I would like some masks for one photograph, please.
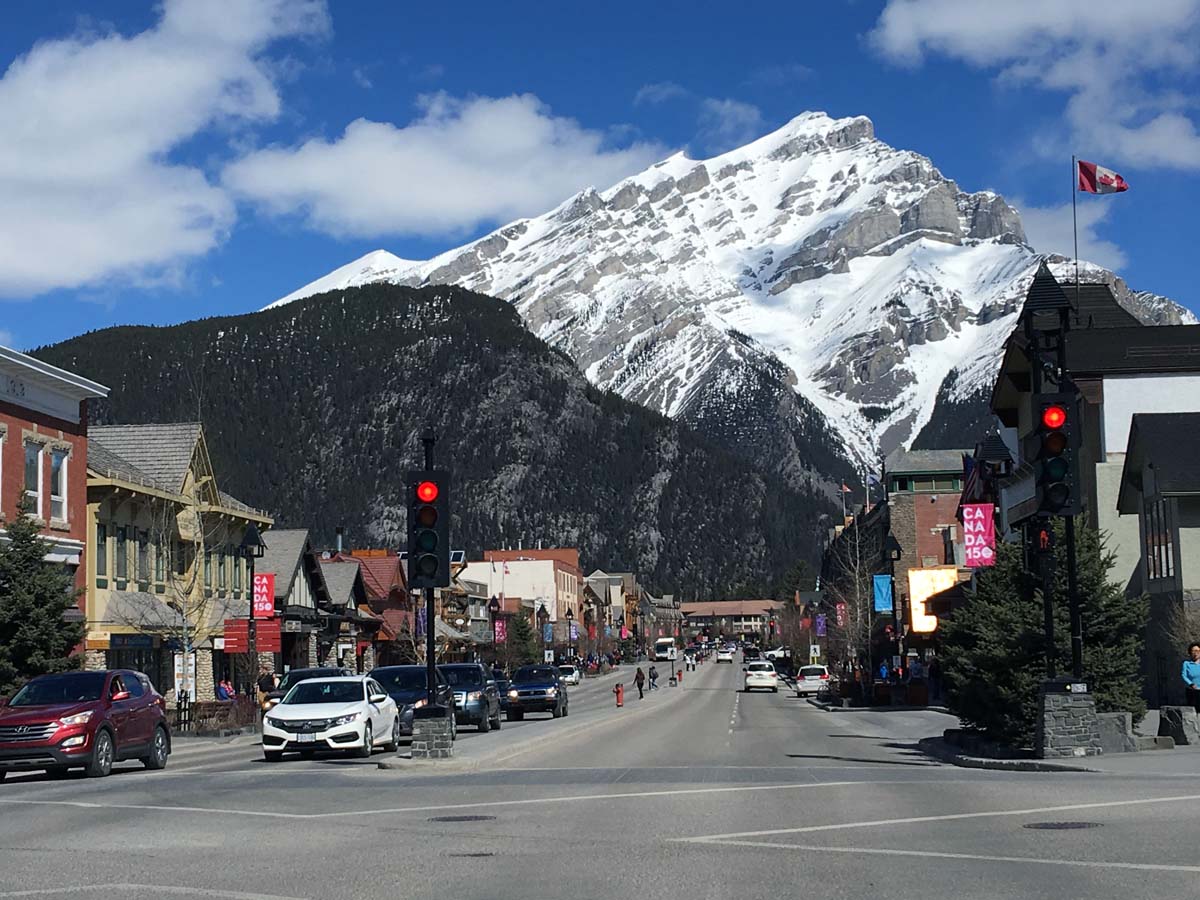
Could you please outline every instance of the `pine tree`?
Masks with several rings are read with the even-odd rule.
[[[20,514],[15,520],[5,523],[7,542],[0,542],[0,695],[8,695],[22,683],[35,675],[78,668],[79,659],[70,655],[83,638],[84,624],[67,622],[63,617],[65,611],[74,606],[78,592],[73,590],[72,577],[64,567],[44,561],[50,545],[41,538],[34,520]]]
[[[514,667],[533,663],[540,660],[539,648],[536,635],[528,619],[523,615],[518,614],[509,618],[506,640],[508,645],[507,650],[507,656],[510,666]]]
[[[994,566],[978,574],[976,590],[968,595],[967,603],[942,623],[942,656],[950,708],[968,725],[1011,747],[1031,746],[1039,710],[1038,686],[1046,679],[1042,600],[1035,581],[1023,571],[1022,550],[1017,544],[999,544]],[[1147,610],[1146,598],[1130,600],[1107,575],[1116,561],[1095,530],[1077,526],[1076,546],[1084,651],[1084,675],[1100,712],[1129,711],[1137,722],[1147,708],[1140,694],[1139,660],[1142,649]],[[1070,642],[1065,539],[1061,522],[1056,524],[1054,603],[1057,670],[1061,673],[1069,672]]]

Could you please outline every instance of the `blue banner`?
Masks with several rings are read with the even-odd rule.
[[[873,576],[874,590],[874,611],[880,613],[891,613],[893,609],[893,600],[892,577],[886,574]]]
[[[547,643],[553,643],[553,624],[548,622],[543,625],[543,640]]]

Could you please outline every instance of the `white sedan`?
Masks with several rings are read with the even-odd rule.
[[[749,663],[744,668],[745,675],[744,690],[748,692],[756,688],[768,689],[774,692],[778,692],[778,674],[771,662],[755,660]]]
[[[377,746],[393,752],[398,749],[400,726],[397,705],[380,684],[370,677],[335,677],[308,680],[297,683],[279,703],[263,719],[262,738],[264,758],[270,762],[280,761],[284,752],[298,752],[308,755],[317,750],[341,750],[366,759]]]
[[[734,660],[734,654],[732,650],[727,648],[722,648],[717,651],[715,661],[718,663],[727,662],[732,664]]]
[[[581,681],[582,675],[581,671],[577,666],[571,665],[560,665],[558,668],[562,681],[569,685],[579,685]]]

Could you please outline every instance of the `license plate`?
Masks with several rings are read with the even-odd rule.
[[[301,734],[297,735],[297,741],[300,743],[310,743],[315,742],[315,734],[307,733],[309,734]]]

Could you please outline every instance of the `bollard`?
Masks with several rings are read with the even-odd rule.
[[[619,708],[623,707],[624,693],[624,689],[623,684],[618,683],[613,689],[616,699],[616,706]]]
[[[682,686],[683,678],[683,669],[677,671],[677,675],[678,683]]]

